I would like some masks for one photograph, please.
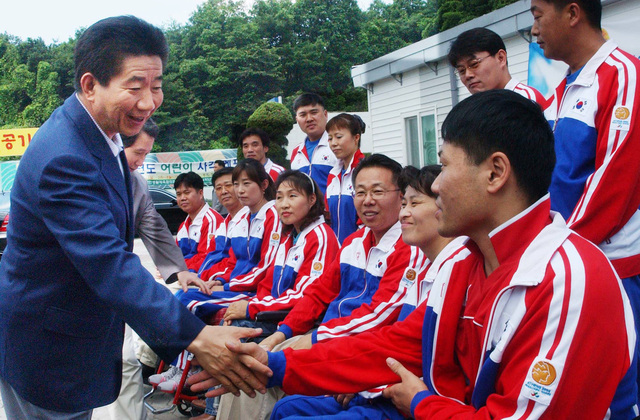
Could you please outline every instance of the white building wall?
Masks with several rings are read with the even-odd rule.
[[[405,160],[404,133],[404,116],[415,112],[421,108],[420,85],[420,71],[416,69],[402,74],[402,84],[392,78],[385,79],[375,84],[373,94],[369,93],[370,97],[370,103],[371,128],[373,139],[371,152],[383,154],[403,164]]]
[[[440,60],[437,64],[437,68],[434,66],[421,68],[421,98],[422,108],[421,110],[424,114],[433,110],[436,116],[436,120],[437,134],[439,139],[443,121],[452,107],[452,86],[450,82],[451,78],[449,65],[447,60]],[[460,87],[457,87],[459,93]],[[464,86],[462,88],[466,92]]]

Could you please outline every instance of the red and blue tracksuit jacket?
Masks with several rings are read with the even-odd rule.
[[[437,274],[442,270],[444,272],[450,272],[451,268],[451,260],[449,257],[461,247],[468,239],[465,235],[454,239],[442,249],[433,262],[425,259],[423,266],[417,273],[415,280],[404,277],[400,280],[409,284],[409,290],[402,303],[401,309],[397,321],[401,321],[405,319],[421,304],[426,301]],[[367,399],[372,399],[380,396],[382,390],[389,385],[385,385],[366,391],[360,392],[361,396]]]
[[[510,90],[523,96],[535,102],[540,106],[542,110],[545,110],[548,105],[549,101],[538,90],[534,88],[524,84],[512,78],[507,84],[504,89]]]
[[[319,218],[304,229],[300,233],[294,243],[293,231],[283,238],[276,255],[274,263],[267,271],[264,280],[259,282],[256,296],[250,300],[247,309],[247,319],[254,319],[257,313],[265,311],[287,310],[293,307],[302,299],[307,288],[324,272],[326,267],[331,264],[339,250],[339,245],[334,233],[324,220],[324,216]]]
[[[274,163],[271,159],[267,158],[267,160],[265,164],[264,165],[265,170],[269,175],[273,181],[275,183],[280,173],[284,172],[285,168],[279,165]]]
[[[403,419],[404,417],[395,407],[390,400],[380,397],[381,391],[387,386],[381,386],[370,390],[361,392],[350,403],[346,408],[339,405],[333,397],[309,397],[298,395],[287,397],[277,403],[272,412],[272,419],[284,419],[297,416],[301,417],[346,418],[350,415],[354,418],[376,418]],[[403,276],[402,281],[408,283],[409,291],[404,299],[398,321],[402,321],[421,304],[426,300],[439,270],[449,270],[450,261],[449,256],[467,241],[467,237],[458,237],[448,244],[438,255],[432,263],[425,258],[423,269],[409,278]]]
[[[247,309],[247,319],[254,319],[258,312],[290,309],[301,299],[306,288],[321,275],[329,262],[333,260],[339,249],[338,242],[333,232],[321,216],[301,232],[294,243],[293,232],[281,239],[273,264],[260,274],[257,279],[258,285],[256,294],[249,292],[234,292],[230,291],[214,292],[210,295],[204,294],[198,290],[192,289],[185,293],[179,292],[177,296],[189,310],[197,316],[204,318],[212,315],[222,308],[227,306],[236,301],[250,299]]]
[[[562,214],[571,229],[599,246],[610,259],[622,279],[640,274],[640,87],[637,76],[640,71],[640,60],[619,49],[613,41],[607,41],[585,65],[574,82],[567,86],[566,78],[558,87],[545,114],[554,130],[556,157],[557,161],[550,188],[552,208]]]
[[[201,273],[201,278],[208,280],[214,278],[223,282],[225,291],[244,292],[255,292],[258,283],[269,266],[273,263],[280,240],[280,231],[281,227],[278,215],[274,206],[275,202],[271,200],[260,209],[252,220],[249,212],[244,214],[229,233],[229,238],[231,245],[229,258],[221,261]]]
[[[208,254],[216,249],[215,233],[218,227],[223,221],[222,216],[205,203],[201,210],[193,220],[188,216],[180,226],[176,238],[176,242],[183,254],[187,267],[190,271],[197,272],[205,258]]]
[[[322,276],[309,286],[303,298],[292,310],[279,326],[279,330],[288,338],[310,331],[316,319],[326,310],[322,323],[312,337],[313,342],[374,330],[396,321],[403,300],[408,290],[408,285],[400,280],[405,276],[412,277],[422,266],[426,257],[418,248],[409,246],[402,241],[399,221],[391,227],[380,240],[377,245],[373,246],[373,234],[369,228],[360,229],[349,237],[343,245],[338,256]]]
[[[352,182],[352,172],[365,155],[358,149],[354,155],[352,160],[346,169],[343,166],[343,162],[339,161],[331,170],[328,176],[326,193],[325,197],[326,201],[326,206],[329,211],[331,218],[331,225],[340,242],[343,243],[347,237],[359,229],[359,218],[356,211],[353,199],[353,194],[354,190]],[[344,173],[341,172],[345,169]]]
[[[310,176],[318,185],[323,193],[326,193],[328,175],[331,170],[338,162],[338,160],[330,149],[328,142],[328,134],[325,132],[313,152],[313,155],[309,158],[305,145],[306,140],[294,148],[291,157],[291,169],[298,170]]]
[[[422,376],[428,389],[415,395],[411,407],[415,419],[474,418],[607,418],[635,418],[635,367],[630,368],[635,344],[633,317],[627,296],[611,264],[598,248],[570,230],[559,214],[551,212],[548,195],[489,233],[500,266],[486,276],[483,255],[471,240],[450,255],[450,270],[440,270],[426,301],[404,320],[377,331],[319,344],[308,350],[269,353],[269,367],[275,372],[268,385],[281,385],[285,392],[315,395],[355,392],[388,383],[397,383],[399,379],[385,364],[386,357],[393,357],[416,375]]]
[[[249,211],[249,207],[244,207],[238,211],[234,217],[227,215],[219,226],[215,233],[215,239],[216,243],[215,250],[208,253],[201,265],[198,275],[201,279],[208,280],[208,279],[204,273],[214,265],[225,259],[229,258],[231,246],[230,233],[239,220],[241,220]]]

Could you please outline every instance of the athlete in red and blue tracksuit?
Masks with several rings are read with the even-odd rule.
[[[303,297],[306,289],[324,272],[326,267],[333,261],[339,250],[339,245],[336,237],[332,230],[325,222],[324,217],[320,217],[301,231],[299,235],[294,235],[294,230],[284,237],[278,249],[273,266],[269,268],[263,281],[259,283],[256,296],[250,300],[247,309],[247,319],[254,319],[259,312],[267,311],[288,310],[295,306]]]
[[[327,208],[330,214],[332,227],[337,236],[340,243],[344,242],[346,238],[357,230],[359,218],[357,214],[353,200],[353,195],[352,172],[364,156],[360,149],[357,149],[350,163],[345,169],[341,160],[331,170],[328,176],[326,194]]]
[[[224,292],[214,292],[210,295],[205,294],[196,289],[191,289],[186,292],[179,291],[176,295],[182,303],[196,315],[202,318],[215,314],[221,307],[226,307],[232,302],[254,296],[258,284],[274,260],[280,241],[280,231],[281,227],[277,212],[274,206],[275,201],[269,201],[253,216],[248,212],[240,218],[230,233],[231,248],[229,258],[221,261],[210,268],[200,273],[204,280],[215,279],[222,281],[224,285]]]
[[[192,221],[189,215],[181,225],[176,236],[176,242],[183,254],[188,269],[193,272],[198,272],[203,261],[208,254],[216,249],[215,233],[218,227],[224,220],[221,215],[205,203],[197,215]]]
[[[229,258],[231,246],[230,233],[238,222],[240,220],[249,212],[249,208],[245,206],[240,209],[233,217],[230,214],[225,217],[222,224],[219,225],[215,233],[216,248],[206,256],[201,265],[198,276],[206,280],[202,273],[209,269],[214,265],[225,259]]]
[[[407,245],[402,241],[400,223],[396,222],[383,236],[378,244],[374,245],[374,235],[370,228],[365,227],[352,234],[344,243],[338,256],[321,277],[308,287],[303,298],[291,311],[277,329],[287,338],[305,333],[311,330],[316,319],[326,310],[322,323],[317,330],[312,333],[312,342],[324,341],[332,338],[347,336],[376,329],[396,321],[403,300],[408,290],[408,285],[399,280],[410,271],[417,272],[423,264],[426,258],[418,248]]]
[[[387,386],[381,386],[371,390],[361,392],[352,399],[347,407],[343,407],[334,397],[311,397],[299,395],[288,396],[278,402],[273,409],[270,420],[278,420],[303,418],[344,419],[362,418],[373,419],[386,419],[401,420],[406,417],[399,412],[390,400],[380,397],[381,391]],[[452,261],[449,257],[461,247],[466,241],[468,237],[458,237],[445,246],[438,255],[433,263],[425,259],[424,264],[420,271],[410,278],[403,276],[402,281],[409,284],[409,290],[403,302],[397,321],[402,321],[421,304],[425,302],[431,289],[437,273],[441,270],[451,271]]]
[[[321,217],[308,226],[296,237],[292,232],[283,237],[277,251],[274,262],[259,280],[256,295],[250,299],[247,309],[247,319],[255,319],[257,313],[264,311],[273,311],[290,309],[301,299],[306,288],[311,284],[324,272],[324,268],[334,259],[339,249],[338,243],[334,233],[324,221],[324,217]],[[213,304],[220,306],[228,306],[231,302],[250,298],[245,294],[237,294],[226,299],[212,299],[206,295],[200,293],[202,300],[199,304],[194,304],[194,308],[204,305]],[[218,291],[211,296],[219,296]]]
[[[273,162],[271,159],[267,158],[265,163],[264,166],[265,170],[269,175],[273,181],[275,183],[280,173],[284,172],[285,168]]]
[[[414,374],[422,376],[428,389],[415,395],[411,405],[412,416],[417,419],[482,418],[543,418],[556,419],[579,418],[635,418],[635,395],[630,391],[636,378],[631,363],[635,342],[632,312],[620,281],[606,258],[598,248],[569,229],[560,215],[550,212],[549,197],[545,196],[524,211],[493,230],[489,237],[500,266],[489,275],[485,275],[484,258],[476,244],[470,241],[449,256],[449,269],[439,271],[426,301],[404,320],[379,330],[315,345],[308,350],[269,353],[269,366],[274,373],[267,386],[281,385],[285,392],[315,395],[355,392],[384,384],[398,382],[399,377],[384,363],[387,357],[395,358]]]
[[[310,176],[318,185],[324,194],[327,188],[327,180],[329,173],[333,167],[337,164],[338,160],[330,149],[328,142],[328,134],[325,132],[313,150],[310,157],[307,148],[308,136],[304,142],[295,147],[291,156],[291,169],[298,170]]]
[[[566,77],[558,87],[545,114],[554,130],[557,161],[550,188],[552,208],[560,212],[567,220],[569,227],[582,236],[598,245],[610,259],[623,283],[634,310],[636,325],[640,326],[640,121],[640,86],[638,79],[640,60],[618,48],[613,41],[606,41],[582,69]]]

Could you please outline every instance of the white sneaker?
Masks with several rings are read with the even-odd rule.
[[[178,387],[183,375],[181,370],[180,373],[167,380],[163,382],[158,385],[158,389],[163,392],[168,393],[173,393],[177,391]],[[192,376],[202,371],[202,368],[198,366],[190,369],[187,375],[187,379]]]
[[[151,375],[148,380],[151,385],[156,386],[169,380],[173,378],[174,376],[182,374],[182,370],[175,366],[171,366],[170,369],[162,373],[158,374]]]

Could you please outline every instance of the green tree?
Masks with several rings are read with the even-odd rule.
[[[45,61],[38,62],[36,78],[36,84],[31,103],[25,107],[22,113],[23,121],[25,125],[39,127],[62,102],[58,95],[59,81],[58,74],[54,71],[52,65]]]
[[[167,69],[166,100],[158,117],[158,123],[166,129],[166,134],[180,136],[162,144],[163,150],[185,150],[210,147],[232,147],[231,140],[234,132],[243,127],[251,112],[262,102],[277,95],[281,90],[282,78],[279,66],[279,57],[268,46],[267,40],[257,37],[256,27],[245,13],[242,2],[227,0],[210,0],[198,8],[186,26],[169,31],[168,38],[171,43],[171,60]],[[186,109],[193,118],[185,117]],[[191,127],[187,131],[185,125]]]
[[[286,96],[303,91],[314,91],[327,98],[327,107],[333,110],[338,103],[344,102],[340,97],[345,93],[362,98],[361,105],[366,99],[366,93],[361,89],[356,91],[353,87],[350,76],[350,70],[353,65],[360,61],[361,53],[358,36],[364,19],[364,14],[358,6],[356,0],[329,0],[321,2],[310,0],[298,0],[293,6],[294,27],[296,42],[292,59],[284,64],[286,83],[284,92]]]
[[[290,168],[290,163],[287,159],[287,150],[286,152],[287,140],[286,135],[291,131],[294,121],[291,113],[285,105],[274,102],[266,102],[258,107],[248,119],[246,126],[247,128],[254,127],[264,130],[270,137],[269,156],[276,163],[287,168]]]
[[[516,0],[492,0],[488,1],[484,0],[441,0],[438,8],[436,24],[438,33],[439,32],[449,29],[490,12],[496,9],[515,2]]]
[[[23,126],[22,110],[31,103],[31,99],[35,92],[35,75],[29,71],[26,64],[18,64],[9,74],[5,76],[4,81],[0,86],[0,121],[2,125]]]

